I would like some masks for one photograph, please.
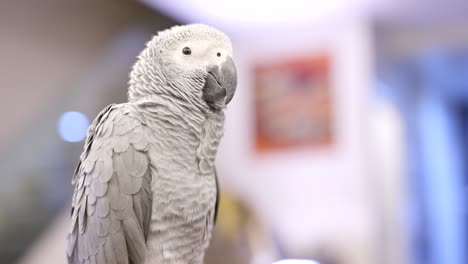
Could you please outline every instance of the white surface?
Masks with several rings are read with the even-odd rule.
[[[372,47],[370,26],[366,21],[359,19],[349,19],[334,22],[323,28],[315,28],[285,32],[281,35],[264,33],[250,38],[234,38],[234,54],[238,69],[239,80],[237,92],[226,114],[225,138],[222,140],[218,158],[218,168],[222,186],[232,189],[248,201],[250,205],[256,209],[267,226],[274,228],[287,251],[297,255],[308,252],[315,247],[334,245],[329,249],[337,251],[336,255],[346,255],[345,263],[376,263],[370,254],[375,232],[375,214],[372,210],[374,199],[370,195],[370,178],[366,155],[368,131],[366,131],[368,95],[372,80]],[[255,154],[253,144],[253,83],[252,68],[255,63],[272,61],[282,58],[322,55],[324,52],[330,55],[332,62],[332,86],[335,135],[335,143],[330,148],[307,149],[261,155]]]
[[[170,15],[183,22],[201,22],[215,25],[233,31],[251,31],[263,29],[270,29],[273,27],[280,27],[289,28],[323,21],[333,17],[345,16],[358,13],[369,8],[376,1],[364,0],[335,0],[321,1],[299,0],[280,1],[258,0],[227,0],[223,1],[215,0],[144,0],[142,1]]]
[[[139,0],[161,11],[184,23],[206,23],[220,28],[233,34],[255,33],[280,29],[287,30],[303,27],[308,28],[320,25],[324,26],[332,20],[347,18],[357,15],[371,17],[376,21],[387,24],[430,23],[436,21],[442,22],[465,17],[468,6],[468,1],[456,0],[334,0],[323,1],[303,0],[276,1],[260,0]]]
[[[370,127],[372,132],[372,141],[373,145],[371,159],[372,168],[374,172],[378,172],[379,177],[375,179],[376,186],[374,190],[380,194],[381,204],[384,210],[380,210],[380,212],[383,223],[386,241],[382,241],[381,246],[386,249],[383,258],[391,259],[393,263],[409,263],[410,259],[408,225],[407,216],[404,214],[409,210],[408,206],[407,171],[406,155],[408,152],[406,148],[405,127],[401,114],[396,107],[386,100],[381,98],[376,100],[371,109],[370,118]]]

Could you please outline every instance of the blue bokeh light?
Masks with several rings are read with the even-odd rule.
[[[272,263],[275,264],[320,264],[319,262],[311,260],[299,259],[287,259],[279,261]]]
[[[61,115],[58,121],[58,131],[62,139],[68,142],[79,142],[85,139],[89,122],[88,118],[81,112],[66,112]]]

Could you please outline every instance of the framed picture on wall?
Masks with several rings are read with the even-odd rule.
[[[313,57],[284,59],[274,62],[254,65],[255,135],[255,147],[258,152],[275,151],[300,147],[307,147],[312,148],[332,145],[333,139],[333,123],[331,86],[330,75],[330,60],[328,56],[323,55]]]

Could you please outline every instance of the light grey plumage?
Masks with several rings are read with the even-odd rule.
[[[177,27],[161,32],[150,41],[140,55],[130,75],[129,103],[109,106],[101,112],[90,127],[84,149],[72,181],[75,187],[72,205],[71,227],[68,239],[68,253],[69,263],[123,264],[201,264],[210,239],[215,217],[218,191],[214,165],[217,148],[223,133],[224,107],[232,98],[236,85],[236,73],[232,59],[232,48],[229,38],[220,31],[205,25],[197,24]]]

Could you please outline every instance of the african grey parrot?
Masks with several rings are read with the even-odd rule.
[[[236,69],[232,59],[232,46],[228,37],[219,30],[199,23],[185,26],[176,26],[161,32],[146,44],[131,72],[130,77],[127,103],[110,105],[100,113],[89,128],[85,146],[72,181],[74,189],[70,232],[68,236],[68,262],[74,264],[83,263],[112,264],[116,263],[145,264],[201,264],[213,230],[219,196],[215,168],[215,158],[218,146],[223,133],[224,109],[234,95],[237,81]]]

